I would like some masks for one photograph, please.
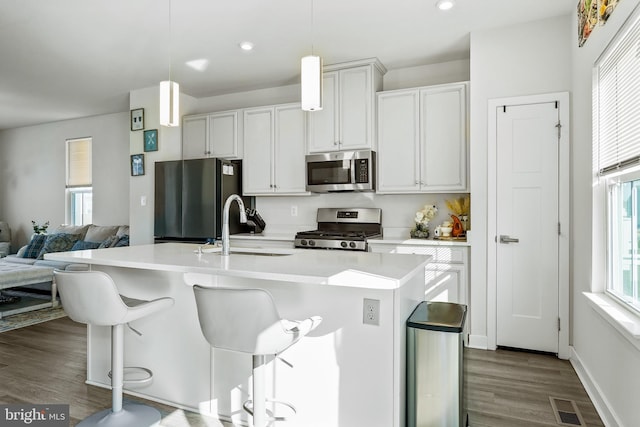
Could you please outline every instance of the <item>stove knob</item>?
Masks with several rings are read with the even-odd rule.
[[[309,243],[308,241],[309,246],[315,246],[316,244],[317,243],[313,240],[309,240]]]
[[[356,243],[354,242],[350,242],[349,245],[350,248],[356,248]]]
[[[346,248],[348,246],[347,243],[348,242],[344,242],[344,241],[340,243],[341,247]]]
[[[300,243],[302,246],[306,246],[308,242],[306,241],[308,240],[304,240],[304,239],[300,241]]]

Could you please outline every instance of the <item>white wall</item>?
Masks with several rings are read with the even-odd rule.
[[[493,241],[494,236],[487,236],[487,178],[488,174],[487,165],[488,100],[497,98],[566,91],[570,90],[570,54],[569,43],[571,27],[568,16],[520,25],[471,33],[471,81],[470,85],[471,137],[470,145],[471,209],[472,242],[471,255],[471,320],[470,342],[482,347],[486,345],[488,333],[487,316],[496,314],[487,313],[487,257],[488,243]]]
[[[181,138],[181,127],[165,127],[159,125],[159,85],[130,92],[130,109],[144,108],[144,130],[136,131],[128,131],[129,149],[129,154],[144,154],[145,175],[139,176],[131,176],[129,183],[129,209],[130,239],[132,245],[147,244],[153,243],[154,217],[154,178],[155,172],[154,165],[156,161],[178,160],[182,157]],[[150,152],[144,152],[143,140],[145,130],[158,129],[158,151]],[[180,98],[181,115],[193,114],[196,102],[194,98],[181,93]]]
[[[31,220],[41,223],[50,220],[52,227],[65,222],[65,141],[72,138],[92,137],[93,187],[93,223],[102,225],[113,224],[127,224],[129,215],[128,188],[129,177],[128,146],[129,113],[125,112],[0,131],[0,218],[9,223],[12,230],[12,248],[14,252],[21,246],[27,243],[32,231]]]
[[[592,168],[592,111],[592,69],[594,63],[634,9],[640,5],[640,0],[628,0],[619,3],[605,26],[595,28],[582,48],[578,48],[576,40],[577,26],[574,19],[572,23],[571,49],[573,105],[572,196],[573,252],[572,273],[573,295],[573,348],[589,377],[592,389],[597,390],[601,399],[600,406],[608,409],[604,414],[607,418],[606,426],[639,426],[640,412],[637,398],[640,394],[640,351],[628,341],[589,306],[581,292],[588,291],[601,291],[604,287],[603,276],[605,256],[603,210],[601,194],[598,187],[592,188],[593,179]],[[592,197],[595,202],[592,212]]]

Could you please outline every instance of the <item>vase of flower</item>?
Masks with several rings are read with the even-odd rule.
[[[414,227],[411,229],[410,234],[411,238],[418,238],[425,239],[429,237],[429,221],[434,218],[437,212],[437,209],[435,205],[425,205],[422,209],[416,212],[414,219]]]
[[[416,223],[414,228],[410,230],[410,234],[411,238],[419,238],[424,239],[428,238],[430,234],[429,233],[428,225],[426,225],[422,223]]]

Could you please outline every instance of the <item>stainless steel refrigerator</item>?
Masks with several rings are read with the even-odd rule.
[[[154,233],[156,242],[169,241],[202,241],[221,238],[222,223],[222,211],[225,201],[230,194],[242,194],[242,161],[231,161],[212,158],[202,159],[155,162],[155,196]],[[239,208],[237,203],[232,203],[230,211],[230,234],[246,231],[246,227],[239,222]],[[252,197],[242,197],[247,209],[254,206]]]

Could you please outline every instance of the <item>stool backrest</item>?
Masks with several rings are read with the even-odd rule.
[[[283,333],[284,329],[279,315],[270,293],[263,289],[214,288],[195,285],[194,290],[200,325],[204,336],[212,347],[252,354],[275,354],[273,342],[273,337]]]
[[[64,271],[56,270],[54,273],[56,282],[64,310],[71,319],[81,323],[105,326],[111,326],[123,323],[129,309],[123,301],[112,278],[104,272],[96,271]]]

